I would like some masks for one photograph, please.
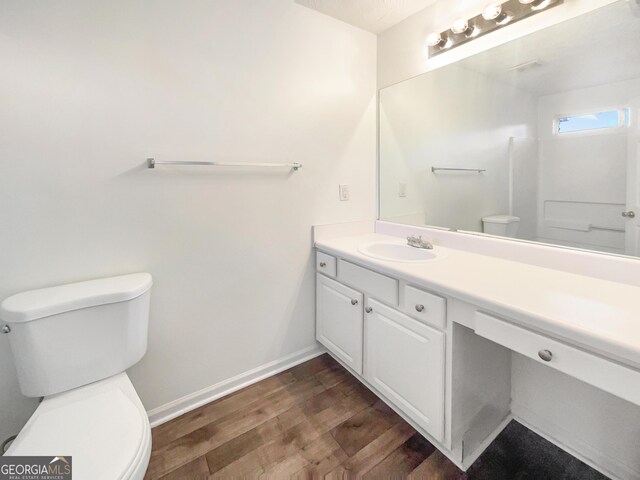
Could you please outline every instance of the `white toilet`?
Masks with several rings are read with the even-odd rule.
[[[77,480],[91,480],[142,479],[148,466],[151,449],[151,430],[146,412],[125,371],[140,360],[146,353],[150,294],[153,278],[145,272],[24,292],[7,298],[0,306],[0,317],[4,323],[3,332],[7,333],[17,370],[20,387],[23,394],[30,397],[45,397],[11,446],[5,455],[72,456],[72,477]]]
[[[520,221],[520,218],[516,216],[504,215],[495,215],[493,216],[489,216],[482,218],[483,224],[483,232],[492,235],[515,238],[517,233]]]

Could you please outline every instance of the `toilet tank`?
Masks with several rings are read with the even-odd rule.
[[[62,392],[106,378],[122,372],[139,361],[146,353],[150,296],[152,277],[146,273],[137,273],[23,292],[9,297],[0,304],[0,317],[5,327],[16,366],[20,387],[23,394],[30,397],[46,396]]]
[[[520,221],[519,217],[508,215],[494,215],[482,218],[483,226],[483,232],[488,234],[506,237],[510,237],[515,238],[518,231]]]

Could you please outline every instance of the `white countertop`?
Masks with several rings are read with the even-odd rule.
[[[398,237],[373,234],[316,241],[316,248],[381,272],[468,302],[501,315],[533,330],[545,333],[640,369],[640,287],[492,257],[435,245],[435,252],[444,252],[444,258],[424,263],[404,263],[374,259],[359,252],[357,247],[367,242],[388,240],[397,241]]]

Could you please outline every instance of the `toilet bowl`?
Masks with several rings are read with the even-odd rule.
[[[151,430],[146,412],[125,370],[139,361],[146,352],[151,278],[149,274],[141,273],[60,286],[17,294],[1,302],[0,312],[15,361],[21,392],[27,396],[44,398],[4,455],[13,456],[71,456],[72,475],[75,480],[142,480],[148,466],[151,450]]]
[[[519,217],[507,215],[495,215],[493,216],[489,216],[482,218],[483,226],[483,232],[488,234],[514,238],[517,233],[520,221]]]
[[[63,455],[72,457],[72,473],[74,479],[108,480],[142,480],[147,468],[151,451],[151,434],[147,414],[130,381],[125,372],[104,380],[45,398],[5,454],[11,456],[28,456],[37,455],[48,456]]]

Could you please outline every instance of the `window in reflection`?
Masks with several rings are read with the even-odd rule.
[[[594,130],[613,129],[621,127],[628,127],[629,123],[629,109],[625,109],[604,111],[600,112],[569,116],[558,117],[555,126],[555,130],[556,134],[574,133]]]

